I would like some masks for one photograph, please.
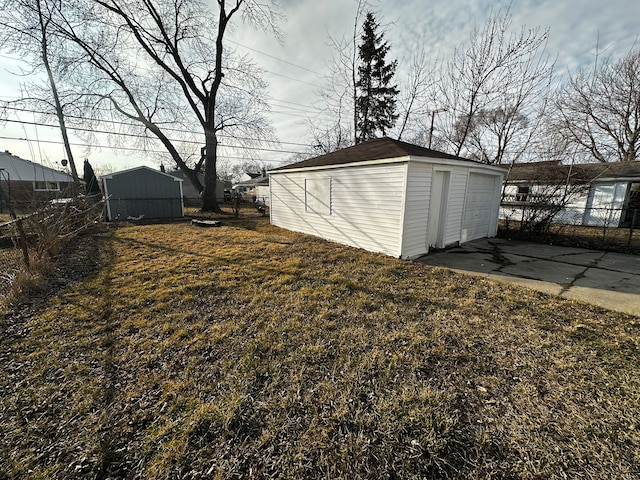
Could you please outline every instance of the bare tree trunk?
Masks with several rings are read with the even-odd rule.
[[[216,167],[217,155],[217,148],[218,142],[215,130],[206,131],[206,140],[205,165],[204,172],[205,176],[204,181],[204,188],[202,192],[202,201],[201,210],[207,212],[222,212],[217,201],[216,189],[217,181],[217,171]]]
[[[63,109],[61,104],[57,87],[49,59],[47,32],[47,27],[50,19],[44,19],[40,0],[36,0],[36,4],[38,12],[41,37],[41,51],[43,64],[46,70],[55,106],[56,115],[58,119],[60,128],[67,157],[71,171],[75,188],[74,196],[80,189],[80,182],[69,140],[65,120]]]
[[[205,174],[204,189],[202,193],[202,211],[222,212],[217,202],[216,193],[217,177],[216,173],[217,153],[218,142],[216,134],[215,116],[217,96],[224,74],[222,70],[223,46],[223,40],[228,23],[231,18],[239,9],[243,0],[236,0],[235,6],[227,13],[225,6],[225,0],[217,0],[219,7],[219,15],[218,30],[216,38],[215,69],[213,82],[205,104]]]

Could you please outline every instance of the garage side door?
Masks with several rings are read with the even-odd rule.
[[[493,231],[494,223],[497,221],[493,211],[494,202],[496,194],[496,176],[473,173],[470,173],[469,178],[463,218],[461,238],[462,242],[468,241],[489,236]]]

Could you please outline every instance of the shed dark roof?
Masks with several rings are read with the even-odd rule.
[[[271,171],[277,171],[309,167],[341,165],[360,162],[386,159],[400,157],[411,156],[428,157],[446,159],[461,160],[469,162],[478,163],[474,161],[455,156],[386,137],[383,137],[365,142],[327,154],[277,168]]]
[[[534,162],[511,165],[507,178],[507,182],[521,182],[552,183],[565,182],[568,177],[573,182],[591,182],[603,178],[640,178],[640,162],[636,161],[630,162],[600,163],[565,165],[553,161],[549,162]]]

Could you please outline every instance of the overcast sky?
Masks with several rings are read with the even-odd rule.
[[[414,51],[423,47],[428,58],[447,57],[454,46],[465,43],[474,27],[485,23],[491,11],[511,5],[513,28],[519,30],[522,26],[551,30],[547,50],[554,58],[557,54],[556,71],[562,73],[593,65],[597,45],[602,56],[622,57],[632,48],[640,48],[640,1],[633,0],[516,0],[512,2],[480,0],[385,0],[375,3],[379,21],[387,26],[385,36],[392,47],[387,57],[400,60],[399,77]],[[281,9],[287,19],[279,25],[284,33],[282,45],[269,35],[239,26],[229,38],[229,46],[249,55],[263,68],[270,87],[273,126],[280,141],[282,152],[259,151],[259,158],[279,164],[291,155],[287,152],[303,151],[309,140],[307,133],[307,118],[326,119],[316,108],[318,99],[316,92],[322,85],[332,53],[328,36],[340,37],[352,31],[356,4],[355,0],[281,0]],[[43,141],[60,142],[57,130],[9,123],[1,126],[1,137],[29,138],[30,142],[1,138],[0,149],[10,151],[24,158],[51,165],[65,157],[62,145]],[[120,151],[116,155],[105,145],[104,149],[94,148],[87,156],[97,169],[106,163],[119,170],[143,164],[154,166],[154,161],[140,152]],[[16,62],[5,56],[0,56],[0,99],[19,97],[18,86],[20,79],[7,72],[16,70]],[[87,155],[84,147],[75,145],[74,151],[78,164]],[[34,121],[33,115],[25,113],[19,115],[21,121]]]

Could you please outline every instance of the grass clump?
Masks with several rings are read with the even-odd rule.
[[[215,229],[199,229],[182,224],[123,227],[104,234],[99,270],[49,299],[31,315],[21,320],[5,316],[4,325],[12,327],[1,345],[0,478],[386,478],[636,478],[640,461],[640,402],[639,322],[636,318],[560,298],[374,254],[270,227],[266,222],[252,221],[247,229],[242,222]]]

